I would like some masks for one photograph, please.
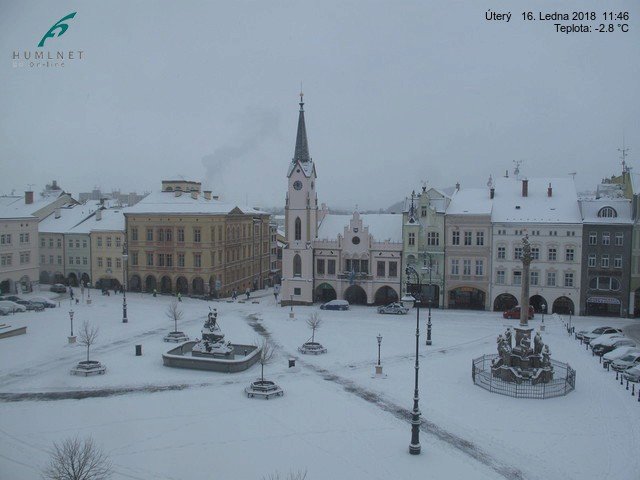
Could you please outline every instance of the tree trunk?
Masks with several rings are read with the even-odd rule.
[[[89,350],[90,346],[88,344],[87,346],[87,362],[89,362]]]
[[[261,364],[261,381],[264,382],[264,373],[263,375],[264,369],[264,364]]]
[[[314,342],[315,330],[316,329],[312,329],[312,343]]]

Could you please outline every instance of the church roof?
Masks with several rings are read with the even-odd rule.
[[[289,177],[298,164],[306,176],[309,177],[314,169],[313,162],[310,156],[308,144],[303,105],[304,107],[303,96],[301,92],[300,97],[301,97],[298,124],[294,156],[290,164],[287,175]]]

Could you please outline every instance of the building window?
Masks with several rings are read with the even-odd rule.
[[[82,243],[83,247],[83,248],[87,248],[87,241],[83,239]]]
[[[605,245],[610,245],[610,232],[603,232],[602,235],[602,244]]]
[[[157,266],[162,267],[166,266],[165,265],[165,255],[163,254],[158,254],[157,257]]]
[[[293,273],[294,277],[299,277],[301,276],[302,268],[301,259],[300,255],[296,254],[293,259]]]
[[[555,248],[549,248],[548,251],[548,261],[556,261],[557,259],[557,249]]]
[[[505,282],[505,270],[497,270],[496,275],[496,283],[499,284],[504,284]]]
[[[180,242],[184,242],[185,240],[184,232],[184,228],[178,228],[177,231],[177,241]]]
[[[80,259],[80,257],[75,257],[76,261],[76,264],[79,265],[81,264]]]
[[[377,261],[377,276],[380,277],[384,277],[386,274],[385,262],[383,261]]]
[[[158,240],[159,242],[163,242],[164,240],[164,231],[162,228],[158,230]]]
[[[572,273],[565,273],[564,276],[564,286],[567,287],[573,287],[574,283],[574,274]]]
[[[102,247],[102,238],[103,237],[99,236],[97,238],[97,247]]]
[[[301,288],[296,288],[298,287],[294,288],[294,295],[298,296],[301,295]]]
[[[299,217],[296,217],[295,221],[294,230],[294,239],[297,240],[301,240],[301,221]]]
[[[389,277],[396,278],[398,275],[398,265],[396,261],[390,261],[388,265],[388,271],[389,269],[388,275]]]
[[[122,261],[120,257],[116,257],[116,268],[122,268]]]
[[[322,275],[326,274],[325,273],[325,260],[323,259],[317,259],[317,274]]]
[[[483,260],[476,260],[475,263],[475,275],[478,276],[482,276],[484,275],[483,268]]]
[[[63,256],[59,255],[57,257],[57,263],[58,265],[62,265],[62,257]]]
[[[173,255],[171,254],[166,254],[166,266],[168,267],[172,267],[173,265]]]
[[[55,256],[51,255],[49,257],[49,262],[52,266],[54,263],[54,257]]]
[[[59,238],[57,240],[57,248],[62,248],[62,240],[63,239]]]
[[[121,236],[120,238],[119,236],[115,238],[115,246],[117,247],[121,247]]]
[[[102,257],[98,257],[97,259],[97,263],[98,267],[102,268],[103,266],[103,259]]]
[[[568,262],[570,262],[574,260],[574,253],[575,253],[573,248],[566,248],[565,253],[565,260]]]
[[[49,238],[49,248],[53,248],[54,246],[53,238]]]
[[[597,213],[598,217],[605,218],[616,218],[617,214],[616,210],[610,207],[604,207]]]
[[[201,268],[202,266],[202,257],[201,253],[194,253],[193,256],[194,267],[197,268]]]
[[[185,267],[185,254],[183,253],[178,253],[177,255],[178,263],[178,267]]]
[[[597,259],[596,254],[589,254],[588,259],[588,267],[591,268],[595,268],[597,264]]]
[[[459,231],[456,231],[452,232],[452,245],[460,245],[460,233]]]
[[[439,233],[437,232],[428,232],[427,235],[427,245],[432,246],[438,246],[439,244]]]
[[[171,242],[172,240],[172,229],[168,228],[169,229],[165,229],[165,239],[167,242]],[[213,236],[212,239],[213,241]]]
[[[68,242],[68,246],[69,248],[73,248],[73,240],[69,239]]]
[[[622,255],[615,255],[614,258],[613,268],[622,268]]]
[[[82,261],[83,265],[88,265],[88,258],[86,257],[82,257]]]
[[[107,257],[106,260],[106,264],[107,268],[112,268],[112,259],[111,257]]]
[[[42,237],[40,242],[40,246],[41,248],[45,248],[46,246],[46,241],[44,237]]]
[[[506,247],[504,246],[498,246],[497,251],[497,258],[500,259],[505,259],[506,257]]]
[[[520,271],[514,271],[513,274],[513,284],[516,285],[521,285],[522,279],[522,272]]]
[[[588,244],[591,245],[597,245],[597,232],[589,232],[589,239]]]
[[[530,274],[530,285],[535,286],[539,285],[539,272],[537,271],[531,271]]]
[[[136,227],[132,227],[131,231],[132,235],[132,241],[138,241],[138,228]]]
[[[336,271],[336,263],[335,259],[328,259],[327,264],[327,273],[330,275],[335,275]]]
[[[41,264],[46,264],[46,259],[45,255],[41,255],[41,260],[40,258]]]
[[[153,266],[153,253],[148,253],[146,254],[147,258],[147,266]]]
[[[73,263],[73,257],[69,256],[71,257],[68,257],[68,262],[71,266]]]
[[[532,260],[539,260],[540,256],[540,251],[539,247],[532,247],[531,250],[531,256]]]
[[[110,248],[112,245],[112,238],[109,236],[107,236],[106,239],[106,247]]]
[[[472,245],[472,232],[470,231],[465,231],[464,234],[464,244],[465,246],[469,246]]]
[[[484,244],[484,232],[480,231],[478,232],[476,232],[476,245],[479,246],[483,246]]]
[[[153,241],[153,229],[151,228],[147,228],[146,231],[146,240],[149,241]]]
[[[615,277],[598,277],[592,278],[589,282],[589,288],[591,289],[609,291],[616,291],[620,290],[620,282]]]
[[[622,232],[617,232],[615,235],[615,246],[623,246],[623,239],[624,237]]]
[[[523,247],[519,246],[516,246],[514,249],[514,260],[518,260],[522,258],[523,251]]]
[[[138,253],[136,252],[132,252],[131,255],[131,263],[133,266],[137,266],[138,264]]]
[[[75,241],[75,247],[79,249],[80,247],[80,240],[78,239],[76,240]]]
[[[457,259],[452,259],[451,262],[451,275],[459,275],[459,260]]]
[[[193,232],[194,240],[195,243],[200,243],[201,241],[201,229],[199,228],[194,228]]]
[[[601,257],[601,267],[604,268],[608,268],[609,266],[609,255],[607,254],[603,254]]]

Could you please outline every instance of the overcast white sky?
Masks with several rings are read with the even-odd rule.
[[[261,1],[257,2],[155,1],[64,2],[0,0],[0,193],[23,192],[30,183],[38,190],[55,177],[65,190],[76,193],[96,187],[134,191],[158,189],[162,178],[179,177],[202,181],[228,199],[263,206],[283,206],[286,187],[286,171],[294,149],[300,81],[303,85],[310,151],[317,167],[319,200],[335,207],[380,208],[395,203],[425,180],[434,186],[484,186],[490,173],[498,177],[517,160],[524,161],[522,172],[530,177],[578,172],[576,183],[581,190],[620,170],[618,154],[624,132],[630,151],[629,164],[640,170],[640,4],[637,0],[581,1],[512,1],[476,0],[308,2]],[[600,11],[630,11],[630,33],[565,35],[554,31],[553,22],[522,22],[521,11]],[[84,50],[84,59],[63,69],[13,68],[12,51],[33,50],[52,24],[74,10],[78,13],[63,36],[47,40],[44,50]],[[485,21],[488,8],[514,14],[510,23]]]

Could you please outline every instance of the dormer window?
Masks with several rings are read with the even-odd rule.
[[[598,213],[598,217],[605,218],[616,218],[617,214],[616,210],[611,207],[603,207]]]

